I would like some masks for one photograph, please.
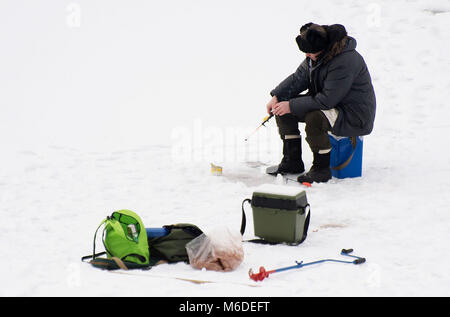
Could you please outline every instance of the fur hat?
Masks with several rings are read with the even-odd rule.
[[[337,42],[341,41],[347,34],[346,30],[344,26],[339,24],[327,25],[320,25],[309,23],[302,26],[300,30],[300,35],[296,36],[296,41],[301,51],[307,53],[316,53],[324,50],[328,51]]]
[[[324,28],[319,25],[311,23],[309,23],[302,26],[300,30],[300,35],[296,36],[296,41],[300,50],[306,53],[316,53],[323,50],[327,47],[329,43],[328,41],[327,34]]]

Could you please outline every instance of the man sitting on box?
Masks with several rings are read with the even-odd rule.
[[[376,109],[376,101],[370,75],[364,59],[356,50],[356,40],[348,35],[344,26],[339,24],[329,25],[320,25],[309,23],[302,26],[296,39],[299,49],[307,55],[297,70],[278,85],[271,93],[272,98],[267,105],[267,113],[276,115],[276,121],[283,144],[283,158],[280,164],[267,169],[268,174],[303,173],[305,169],[302,159],[301,138],[297,122],[304,122],[307,141],[313,153],[313,163],[311,169],[306,173],[298,177],[298,182],[326,182],[331,179],[330,160],[331,145],[329,140],[328,131],[337,136],[361,136],[370,134],[373,128]],[[299,94],[307,90],[306,95]]]

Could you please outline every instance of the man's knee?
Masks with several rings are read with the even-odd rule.
[[[331,129],[331,127],[326,117],[323,113],[322,111],[318,110],[317,111],[313,111],[306,114],[305,119],[305,130],[308,134],[308,130],[309,132],[320,131],[327,131]]]
[[[329,152],[331,146],[328,135],[328,131],[332,128],[331,127],[327,119],[321,110],[309,112],[305,117],[305,122],[306,124],[305,129],[306,135],[306,139],[311,149],[315,153],[319,153],[325,151]]]
[[[290,114],[285,114],[287,115],[280,116],[276,116],[276,121],[281,138],[283,138],[288,135],[300,135],[300,132],[298,126],[298,120],[295,116]]]

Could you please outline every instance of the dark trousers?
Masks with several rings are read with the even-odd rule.
[[[321,110],[309,112],[305,117],[305,124],[306,140],[310,147],[313,153],[317,153],[321,150],[327,150],[332,148],[329,140],[328,131],[331,131],[331,126],[326,116]],[[282,116],[276,116],[276,121],[281,138],[285,139],[286,136],[293,135],[300,135],[298,124],[300,120],[292,114],[287,114]]]

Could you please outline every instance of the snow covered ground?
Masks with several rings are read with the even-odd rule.
[[[0,296],[417,296],[450,296],[449,249],[450,157],[448,148],[450,100],[449,59],[450,0],[349,1],[181,1],[43,1],[7,0],[0,2],[0,141],[2,145],[0,160],[0,242],[3,258],[0,264]],[[234,272],[224,273],[195,270],[185,263],[158,266],[149,271],[127,275],[104,272],[80,262],[80,257],[90,253],[94,231],[102,219],[113,211],[125,208],[137,212],[148,227],[188,221],[207,231],[222,225],[239,231],[241,202],[259,185],[278,181],[262,173],[259,165],[277,163],[282,155],[274,121],[245,143],[243,138],[263,120],[270,90],[295,69],[303,58],[293,41],[301,25],[311,21],[322,24],[342,23],[358,42],[358,50],[364,57],[370,70],[377,97],[377,114],[374,132],[364,139],[363,178],[334,180],[305,189],[311,206],[311,224],[307,240],[299,246],[244,244],[245,260]],[[324,258],[339,258],[341,248],[352,248],[368,262],[359,266],[329,263],[276,274],[258,284],[248,279],[247,271],[263,265],[268,269],[294,265],[296,260],[312,261]],[[220,281],[212,284],[193,284],[173,277]],[[210,175],[210,162],[223,166],[223,176]],[[304,142],[304,162],[310,166],[311,153]],[[253,237],[251,218],[245,238]]]

